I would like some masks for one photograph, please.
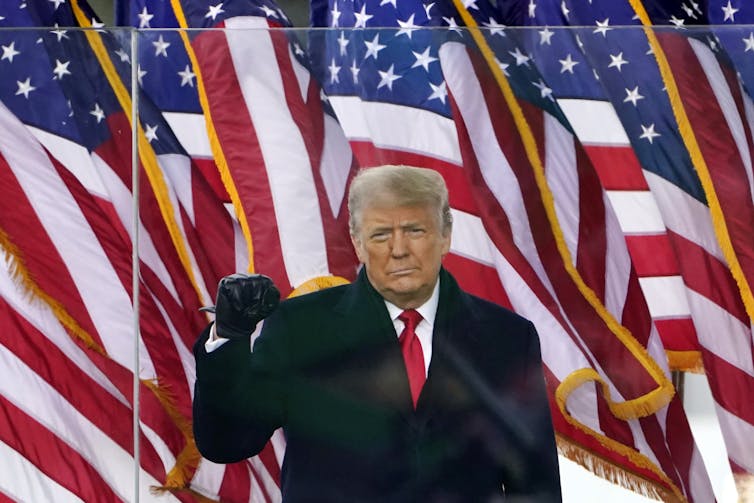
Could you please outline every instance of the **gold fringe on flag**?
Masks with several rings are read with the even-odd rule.
[[[702,356],[700,351],[680,351],[666,350],[669,366],[671,370],[701,374],[705,374],[703,363]]]

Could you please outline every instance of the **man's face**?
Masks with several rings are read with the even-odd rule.
[[[357,235],[351,237],[358,258],[365,265],[368,278],[376,290],[387,300],[404,309],[414,308],[423,304],[431,295],[440,270],[442,258],[448,253],[450,245],[450,229],[444,236],[440,227],[436,210],[429,206],[391,206],[387,204],[368,206],[362,210],[360,226]]]

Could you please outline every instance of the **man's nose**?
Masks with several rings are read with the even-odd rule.
[[[391,241],[391,255],[396,258],[406,256],[408,253],[408,242],[407,238],[403,232],[398,231],[393,233]]]

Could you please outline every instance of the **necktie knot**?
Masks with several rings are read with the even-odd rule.
[[[404,311],[397,317],[405,324],[405,329],[413,333],[414,333],[417,326],[421,321],[423,319],[420,313],[414,309],[409,309]]]

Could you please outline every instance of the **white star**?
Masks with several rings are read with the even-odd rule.
[[[15,95],[19,95],[23,94],[27,100],[30,92],[36,90],[36,87],[32,86],[30,82],[30,76],[23,82],[17,81],[18,88]]]
[[[147,71],[143,70],[142,69],[140,65],[137,65],[137,78],[139,85],[143,85],[143,78],[147,73]]]
[[[510,54],[515,58],[516,62],[516,66],[521,66],[522,64],[528,67],[528,62],[530,59],[527,55],[523,54],[517,46],[515,52],[509,51],[509,55]]]
[[[573,60],[570,52],[565,59],[559,61],[561,65],[561,69],[560,73],[568,72],[572,74],[574,73],[573,69],[575,65],[579,64],[579,62]]]
[[[193,78],[194,79],[196,75],[191,70],[190,66],[187,64],[184,70],[176,73],[181,77],[181,87],[188,85],[193,88],[194,86]]]
[[[438,99],[444,104],[447,96],[447,92],[445,80],[439,85],[435,85],[429,82],[430,88],[432,89],[432,93],[430,95],[426,100]]]
[[[138,14],[139,22],[139,28],[149,28],[151,19],[153,19],[154,15],[150,14],[147,9],[146,4],[140,14]]]
[[[358,83],[358,75],[360,71],[360,69],[356,63],[355,59],[354,59],[351,64],[350,69],[352,76],[354,84]]]
[[[532,84],[540,90],[540,97],[549,99],[554,102],[552,95],[552,89],[547,86],[540,78],[538,82],[532,82]]]
[[[461,30],[456,21],[453,17],[447,18],[449,17],[443,17],[443,22],[444,20],[447,24],[448,29],[460,34]]]
[[[130,63],[130,58],[128,54],[123,49],[119,49],[115,51],[115,53],[119,58],[121,62],[125,62]]]
[[[537,5],[536,4],[534,0],[530,0],[528,6],[528,15],[531,19],[536,17],[535,13]]]
[[[621,51],[617,56],[610,54],[611,62],[608,66],[608,68],[612,67],[616,67],[618,71],[622,71],[621,66],[628,63],[629,62],[623,59],[623,54]]]
[[[377,59],[379,51],[385,48],[386,46],[379,43],[379,34],[376,34],[372,41],[366,41],[363,43],[367,46],[367,50],[365,55],[364,60],[368,59],[371,55],[374,59]]]
[[[754,32],[750,32],[749,37],[747,38],[741,39],[744,41],[745,45],[745,52],[747,52],[751,50],[754,51]]]
[[[302,48],[298,42],[296,42],[293,44],[294,52],[295,54],[300,57],[303,57],[305,54],[304,50]]]
[[[646,139],[652,144],[654,138],[661,136],[659,133],[655,132],[654,128],[655,126],[653,122],[651,125],[647,127],[641,124],[642,131],[642,135],[638,138],[642,139]]]
[[[477,7],[476,2],[477,0],[463,0],[464,7],[467,9],[471,9],[478,10],[478,5]]]
[[[735,22],[734,17],[735,13],[739,11],[739,9],[735,8],[732,7],[730,0],[728,0],[728,2],[726,6],[721,8],[723,10],[724,16],[724,22],[730,19],[731,22]]]
[[[411,68],[420,67],[418,66],[424,67],[425,71],[429,71],[429,64],[433,62],[438,60],[438,59],[429,55],[430,49],[428,45],[424,52],[420,53],[412,51],[412,53],[416,59],[414,63]]]
[[[507,27],[503,24],[497,22],[494,18],[490,17],[488,22],[483,25],[489,28],[489,33],[491,36],[498,35],[505,36],[504,28]]]
[[[54,10],[58,10],[57,9],[60,5],[65,3],[65,0],[49,0],[49,2],[54,3]]]
[[[498,66],[503,72],[506,76],[509,76],[509,71],[508,73],[507,69],[510,65],[506,63],[502,62],[496,58],[495,59],[495,60]]]
[[[561,4],[561,10],[563,14],[563,16],[567,19],[570,12],[567,7],[565,0],[563,0]]]
[[[71,75],[71,72],[67,69],[71,61],[67,61],[64,63],[57,59],[56,60],[56,65],[53,71],[54,75],[55,74],[54,78],[60,80],[65,75]]]
[[[152,44],[155,48],[155,57],[162,55],[167,58],[167,54],[166,50],[171,44],[165,41],[162,34],[161,34],[156,42],[152,42]]]
[[[410,40],[412,36],[412,32],[418,28],[416,24],[414,24],[414,19],[415,15],[411,13],[411,16],[405,21],[397,20],[398,25],[399,23],[400,28],[395,35],[396,37],[400,35],[406,35]]]
[[[599,33],[603,35],[603,37],[606,37],[606,32],[610,30],[609,25],[609,18],[605,18],[605,20],[601,22],[600,21],[596,21],[597,28],[593,30],[593,33]]]
[[[626,98],[624,98],[623,102],[631,102],[636,108],[638,100],[643,99],[645,97],[639,94],[638,85],[631,90],[626,88]]]
[[[538,31],[538,32],[540,36],[540,45],[545,45],[543,44],[551,45],[551,39],[554,34],[554,32],[550,31],[548,27],[546,25],[543,30]]]
[[[3,55],[0,57],[0,61],[7,59],[12,63],[14,57],[20,54],[20,52],[15,50],[15,42],[13,41],[7,46],[2,46]]]
[[[380,6],[387,5],[385,4],[389,4],[393,5],[394,8],[397,8],[397,0],[382,0],[380,4]]]
[[[424,7],[425,13],[427,18],[430,19],[431,17],[430,10],[434,7],[435,3],[436,2],[431,2],[433,3],[425,4]]]
[[[345,56],[347,53],[347,47],[350,41],[345,37],[344,32],[341,32],[337,40],[340,48],[339,50],[341,56]]]
[[[271,18],[278,18],[278,12],[271,8],[266,5],[263,5],[259,8],[264,11],[266,17]]]
[[[679,28],[683,28],[684,26],[684,19],[680,19],[675,17],[676,16],[672,16],[670,19],[670,22],[674,25]]]
[[[717,46],[717,42],[714,38],[710,37],[707,37],[707,41],[709,46],[711,50],[717,52],[718,48]]]
[[[337,0],[336,2],[335,0],[333,7],[334,8],[330,11],[331,17],[331,27],[338,27],[339,25],[339,19],[341,15],[341,11],[338,10]]]
[[[225,12],[222,8],[223,4],[222,2],[212,6],[209,6],[208,11],[205,15],[205,18],[212,18],[213,21],[215,21],[217,16],[224,12]]]
[[[100,32],[104,32],[104,30],[99,29],[105,27],[105,23],[97,20],[96,18],[92,18],[91,21],[91,26],[96,29],[96,31]]]
[[[379,89],[386,86],[392,91],[392,85],[394,81],[399,79],[402,77],[399,75],[394,75],[394,66],[392,63],[387,71],[378,71],[381,78],[381,80],[376,88]]]
[[[690,4],[697,13],[701,14],[702,12],[700,8],[698,3],[692,0],[690,0],[689,4]]]
[[[67,30],[65,30],[59,29],[57,22],[54,26],[56,29],[49,32],[55,34],[57,38],[58,43],[59,42],[64,38],[69,38],[67,35]]]
[[[688,17],[695,19],[697,18],[697,16],[693,9],[689,6],[684,3],[681,8],[682,8]]]
[[[366,27],[366,23],[374,16],[366,13],[366,4],[363,4],[361,9],[359,13],[354,13],[356,20],[354,24],[354,28],[362,28]]]
[[[577,45],[582,53],[585,53],[584,45],[578,33],[577,35],[576,33],[575,37]]]
[[[145,123],[146,127],[145,136],[149,143],[153,141],[158,139],[157,134],[158,125],[151,126]]]
[[[339,83],[339,78],[338,74],[341,68],[341,67],[336,65],[334,60],[336,59],[332,58],[331,63],[328,67],[328,68],[330,75],[330,82],[331,84],[335,83]]]
[[[105,118],[105,114],[101,107],[100,107],[98,103],[95,103],[95,108],[89,112],[91,116],[92,115],[96,118],[96,122],[99,124]]]

